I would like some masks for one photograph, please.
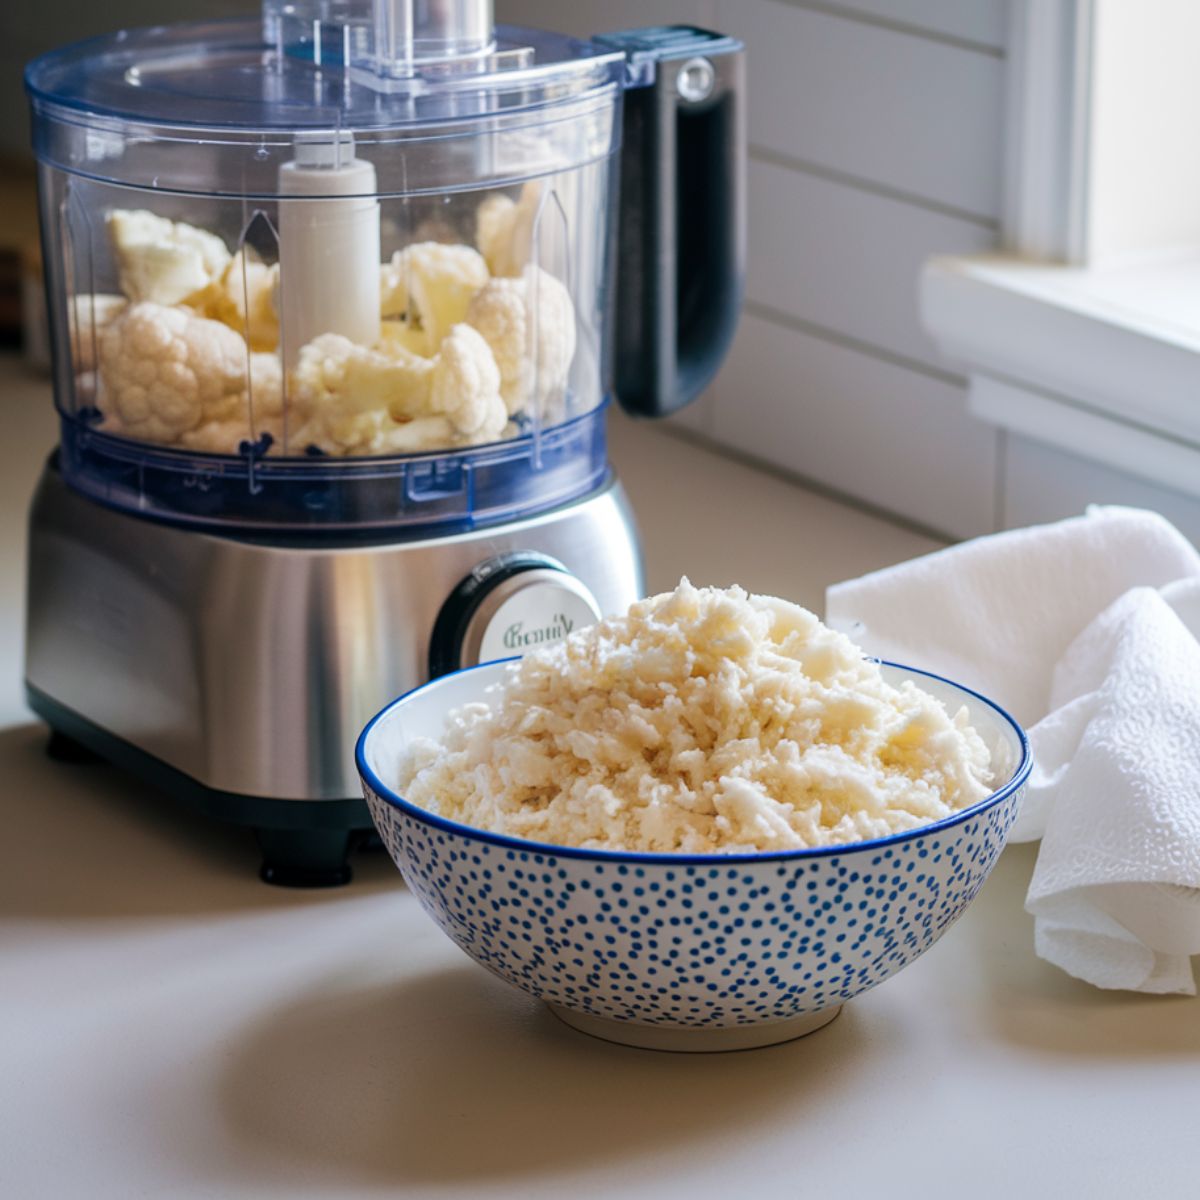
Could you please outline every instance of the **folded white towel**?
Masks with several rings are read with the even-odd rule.
[[[1102,987],[1158,992],[1196,992],[1189,956],[1200,953],[1200,566],[1200,556],[1170,524],[1154,513],[1098,507],[1082,518],[983,538],[829,589],[826,618],[874,654],[933,670],[977,689],[1008,707],[1030,728],[1035,764],[1013,838],[1044,838],[1026,905],[1035,916],[1036,952],[1072,974]]]

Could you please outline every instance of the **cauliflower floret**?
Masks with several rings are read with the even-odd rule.
[[[142,302],[134,304],[104,330],[99,342],[100,402],[115,426],[132,437],[169,444],[206,422],[225,421],[235,417],[244,403],[247,383],[247,348],[243,338],[223,324],[194,314],[189,309]]]
[[[104,330],[122,314],[129,303],[124,296],[104,293],[76,295],[69,304],[68,317],[73,364],[77,375],[94,371],[97,365],[99,339]]]
[[[397,349],[406,353],[424,357],[424,349],[426,341],[423,331],[400,320],[383,320],[381,324],[381,332],[378,348],[389,354],[395,353]]]
[[[530,259],[533,230],[541,200],[542,188],[538,181],[530,181],[525,184],[517,201],[502,193],[491,194],[480,204],[476,214],[476,244],[486,261],[489,269],[494,276],[519,276]]]
[[[401,344],[385,341],[375,348],[364,348],[338,334],[324,334],[302,349],[291,387],[297,421],[289,442],[296,453],[312,445],[331,454],[385,454],[449,448],[495,440],[504,430],[508,416],[499,393],[500,374],[489,347],[476,330],[462,324],[452,328],[436,358],[429,359],[410,353]]]
[[[404,422],[381,422],[363,452],[376,455],[411,453],[445,449],[461,444],[461,439],[449,420],[445,416],[428,415]]]
[[[262,352],[274,350],[279,345],[280,329],[277,302],[279,266],[263,263],[253,252],[244,249],[238,251],[219,278],[203,290],[188,297],[186,303],[209,318],[219,320],[245,336],[252,350]]]
[[[330,333],[319,336],[301,349],[298,363],[292,377],[294,400],[305,412],[334,398],[346,412],[378,409],[390,413],[395,420],[426,414],[430,409],[430,396],[435,365],[433,361],[411,352],[397,342],[386,341],[377,348],[363,347],[342,335]]]
[[[382,424],[364,453],[377,454],[414,453],[452,449],[491,442],[509,435],[507,421],[498,427],[492,426],[482,428],[474,434],[466,436],[456,432],[452,424],[445,416],[432,415],[401,423]]]
[[[465,245],[422,242],[410,245],[397,252],[381,272],[381,313],[385,318],[405,315],[410,326],[418,326],[424,337],[423,353],[433,356],[452,326],[463,321],[472,296],[489,280],[485,259],[474,249]]]
[[[544,408],[558,398],[564,388],[576,345],[575,313],[569,294],[561,281],[540,268],[528,266],[519,278],[493,278],[472,300],[465,319],[485,337],[500,370],[502,398],[510,415],[528,407],[545,416]]]
[[[299,414],[289,433],[288,453],[293,456],[302,455],[314,448],[333,456],[351,456],[375,453],[371,447],[384,422],[391,423],[386,413],[379,410],[369,410],[365,412],[344,412],[330,406],[316,409],[305,416]]]
[[[283,443],[283,370],[277,355],[260,353],[250,355],[250,394],[244,396],[237,412],[225,420],[207,421],[180,436],[179,445],[208,454],[237,454],[242,442],[252,442],[268,432],[275,447]]]
[[[378,437],[382,421],[397,422],[429,414],[435,362],[410,352],[397,342],[386,341],[377,348],[364,347],[339,334],[324,334],[303,347],[291,379],[298,423],[291,439],[292,447],[301,450],[312,444],[332,454],[372,453],[368,446]]]
[[[283,423],[280,417],[270,417],[260,420],[256,418],[252,431],[245,415],[222,422],[210,422],[182,435],[178,443],[181,447],[202,453],[239,454],[243,443],[258,440],[265,433],[271,436],[273,448],[281,445],[283,434]]]
[[[121,289],[130,301],[149,301],[163,305],[175,304],[206,288],[220,278],[230,263],[230,252],[220,237],[182,222],[176,222],[145,210],[118,210],[108,213],[107,226],[117,260]]]
[[[453,327],[442,343],[433,377],[431,401],[434,412],[445,415],[458,433],[470,435],[479,440],[489,440],[498,435],[507,422],[508,413],[500,393],[501,375],[491,349],[478,331],[467,324],[458,324]]]
[[[339,411],[336,406],[315,411],[290,437],[291,454],[301,454],[313,446],[333,456],[381,455],[447,449],[463,443],[448,419],[441,416],[427,415],[404,421],[395,421],[385,410],[377,409],[355,412]]]

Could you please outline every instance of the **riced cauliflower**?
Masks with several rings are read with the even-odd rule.
[[[210,232],[142,210],[118,210],[108,212],[107,227],[117,261],[121,290],[131,302],[149,301],[162,305],[176,304],[218,281],[230,263],[231,255],[223,240]]]
[[[494,354],[501,376],[501,394],[510,415],[528,407],[543,417],[548,402],[561,397],[576,348],[575,311],[566,288],[558,279],[538,267],[527,267],[518,278],[492,278],[471,300],[465,319],[481,333]]]
[[[586,628],[515,663],[483,701],[449,713],[441,742],[421,738],[410,743],[397,765],[395,786],[412,804],[470,826],[550,844],[613,850],[694,853],[789,850],[862,841],[925,825],[987,797],[992,783],[989,751],[962,711],[950,717],[938,701],[909,681],[893,687],[846,637],[825,627],[812,613],[783,600],[748,595],[741,589],[694,588],[685,579],[675,591],[636,603],[626,615]]]
[[[412,244],[397,252],[383,269],[381,279],[381,311],[385,318],[404,315],[409,325],[420,330],[424,340],[422,352],[429,356],[435,354],[451,328],[465,319],[467,308],[473,296],[489,279],[487,264],[477,251],[466,245],[421,242]]]

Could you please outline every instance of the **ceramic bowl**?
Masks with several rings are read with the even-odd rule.
[[[385,708],[361,733],[355,756],[374,823],[410,889],[446,934],[471,957],[504,979],[547,1003],[561,1019],[585,1032],[622,1043],[674,1050],[725,1050],[769,1044],[810,1033],[834,1018],[844,1002],[884,981],[926,951],[965,910],[998,860],[1032,764],[1026,736],[1015,720],[989,700],[938,676],[884,663],[888,681],[913,680],[955,712],[963,704],[1001,769],[1003,783],[988,798],[944,820],[887,838],[831,848],[705,856],[584,850],[530,842],[467,827],[414,806],[387,786],[406,741],[417,736],[440,737],[447,711],[479,698],[505,672],[506,663],[491,663],[444,677],[417,689]]]

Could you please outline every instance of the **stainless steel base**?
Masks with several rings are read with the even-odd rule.
[[[130,764],[147,759],[215,794],[291,802],[345,802],[360,795],[353,760],[353,743],[365,722],[388,701],[426,680],[431,632],[445,600],[479,563],[513,552],[536,551],[558,560],[591,592],[603,614],[621,611],[644,591],[633,518],[616,482],[571,505],[526,520],[447,537],[375,545],[267,543],[184,530],[111,510],[75,494],[52,467],[44,473],[31,513],[26,652],[26,682],[39,703],[77,718],[84,734],[97,732],[132,751]]]

